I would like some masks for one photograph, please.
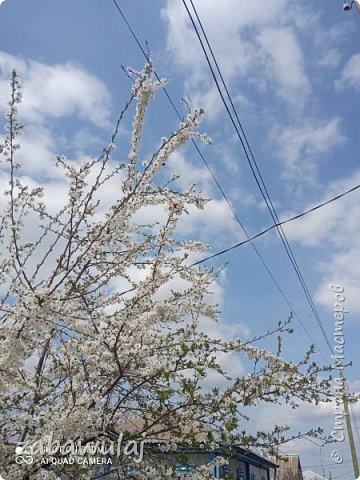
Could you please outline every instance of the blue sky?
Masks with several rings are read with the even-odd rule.
[[[196,0],[195,4],[223,72],[250,143],[279,216],[283,219],[300,212],[360,183],[358,159],[359,143],[360,52],[358,45],[360,17],[355,10],[344,14],[341,0],[298,1]],[[111,0],[93,1],[7,0],[0,5],[0,109],[4,111],[8,93],[9,72],[16,67],[23,83],[24,99],[20,112],[25,126],[22,154],[25,175],[61,193],[54,167],[55,155],[64,153],[75,158],[97,154],[108,141],[112,125],[130,90],[130,82],[121,69],[122,65],[141,69],[145,60]],[[225,113],[181,0],[118,1],[141,42],[148,40],[157,72],[171,80],[167,90],[180,110],[180,99],[185,93],[194,106],[203,106],[206,114],[201,127],[214,141],[212,146],[201,146],[201,150],[249,233],[253,234],[270,225],[272,221],[249,170],[241,146]],[[330,283],[343,285],[349,313],[345,319],[346,359],[354,362],[347,372],[350,388],[359,392],[358,321],[360,310],[360,242],[360,192],[356,192],[284,228],[331,343],[334,329],[333,309],[334,297],[328,287]],[[212,262],[217,266],[229,262],[215,287],[214,298],[221,304],[222,322],[219,331],[252,335],[260,332],[287,318],[290,308],[248,244]],[[183,186],[196,182],[212,200],[202,214],[192,214],[182,224],[182,233],[206,241],[214,253],[245,238],[239,226],[194,149],[190,145],[173,158],[167,168],[180,174]],[[319,363],[330,362],[330,353],[279,238],[273,231],[255,242],[268,267],[323,355],[316,353]],[[336,467],[330,460],[331,447],[321,448],[302,440],[288,447],[300,453],[303,465],[319,465],[310,469],[322,473],[321,454],[326,472],[332,471],[333,478],[352,479],[350,457],[346,445],[340,445],[345,463]],[[165,96],[160,92],[153,104],[142,150],[148,155],[160,138],[176,127],[177,119]],[[279,410],[258,410],[259,426],[284,417],[300,431],[312,425],[320,418],[329,434],[333,420],[331,407],[307,409],[289,414]],[[295,318],[295,332],[287,341],[285,352],[297,360],[311,341]],[[120,139],[127,141],[131,122],[122,129]],[[234,370],[242,368],[237,364],[229,366]]]

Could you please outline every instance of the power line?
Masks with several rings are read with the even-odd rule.
[[[291,222],[307,215],[347,195],[360,188],[360,183],[350,189],[336,196],[301,213],[280,222],[276,224],[270,226],[258,233],[252,236],[248,239],[242,241],[203,259],[193,263],[191,266],[195,266],[217,257],[233,250],[258,238],[264,235],[275,228]]]
[[[314,465],[308,465],[302,466],[302,469],[309,468],[317,468],[331,466],[341,466],[343,464],[347,463],[351,463],[351,460],[347,460],[349,461],[344,461],[340,464],[337,464],[333,462],[328,464]]]
[[[242,138],[223,95],[209,58],[206,51],[205,47],[193,18],[186,4],[185,0],[182,0],[198,38],[210,69],[218,91],[228,114],[234,127],[242,146],[252,173],[273,220],[275,224],[279,224],[279,219],[264,181],[252,151],[230,95],[218,64],[198,14],[192,0],[190,1],[211,54],[233,110],[244,139]],[[282,229],[281,225],[277,225],[277,229],[288,257],[293,266],[309,304],[313,312],[331,352],[332,348],[322,323],[300,270],[292,250]],[[257,173],[256,176],[255,169]]]
[[[215,175],[204,157],[195,141],[192,139],[193,145],[210,174],[237,221],[251,244],[254,251],[263,265],[268,274],[281,295],[289,307],[307,335],[311,342],[315,345],[315,342],[291,304],[285,293],[277,281],[249,236],[244,226],[235,211]],[[116,0],[112,0],[115,6],[138,46],[146,60],[149,61],[149,53],[147,53],[141,44],[136,34]],[[180,120],[183,120],[179,112],[169,94],[166,88],[163,88],[164,92],[177,115]],[[160,77],[154,69],[154,76],[160,81]],[[325,358],[319,347],[318,348],[319,353]],[[245,135],[246,143],[248,143]]]
[[[148,61],[150,60],[149,55],[150,54],[146,52],[133,29],[128,21],[126,17],[116,0],[112,0],[115,6],[122,18],[127,27],[146,60]],[[168,99],[176,113],[178,117],[182,120],[182,118],[176,106],[168,93],[166,88],[164,86],[163,90]],[[154,69],[154,74],[158,81],[160,81],[160,77]]]
[[[192,0],[190,1],[201,30],[214,62],[224,88],[237,121],[237,125],[232,115],[222,92],[220,86],[204,44],[196,24],[185,0],[181,0],[187,12],[199,41],[209,67],[213,78],[227,113],[234,127],[243,149],[252,173],[276,227],[288,257],[300,282],[306,298],[314,315],[325,340],[332,353],[332,347],[314,303],[291,247],[283,230],[276,211],[267,188],[239,118],[217,61],[212,49],[204,28]]]
[[[256,236],[250,237],[219,182],[199,148],[196,142],[192,138],[192,143],[219,190],[232,212],[236,220],[242,229],[248,239],[228,249],[193,264],[196,265],[227,252],[245,243],[250,243],[253,249],[283,298],[292,311],[313,344],[315,343],[305,326],[296,313],[285,294],[268,267],[260,253],[252,241],[265,233],[274,228],[280,228],[279,234],[286,250],[302,285],[308,293],[311,307],[311,305],[325,339],[328,340],[326,333],[321,327],[322,324],[302,276],[290,246],[282,229],[282,225],[306,215],[360,188],[360,184],[337,196],[287,220],[280,222],[251,148],[226,85],[212,49],[195,8],[192,0],[190,0],[208,45],[233,110],[245,140],[244,144],[240,135],[239,137],[248,160],[254,177],[268,207],[275,224]],[[114,4],[146,60],[149,61],[149,53],[146,53],[138,38],[116,0],[112,0]],[[247,146],[266,195],[265,197],[252,166],[245,147]],[[172,107],[181,121],[181,116],[166,88],[163,88],[164,92]],[[209,64],[219,91],[228,112],[228,108],[210,64]],[[160,81],[160,78],[154,69],[154,76]],[[332,353],[332,348],[329,341],[327,343]],[[318,348],[319,353],[325,358],[320,349]],[[234,123],[229,111],[232,122]]]
[[[233,207],[220,183],[216,177],[194,139],[190,140],[208,171],[220,192],[233,214],[235,219],[242,229],[245,235],[248,239],[254,251],[281,295],[288,306],[301,325],[303,329],[312,343],[315,344],[315,342],[291,304],[285,293],[270,270],[262,256],[254,244],[247,231]],[[134,39],[146,60],[149,61],[149,55],[142,46],[136,34],[116,0],[112,0],[115,6]],[[170,96],[166,88],[162,88],[171,105],[180,120],[183,120],[178,110]],[[158,81],[160,77],[154,69],[154,74]],[[320,349],[318,348],[319,353],[325,358]]]

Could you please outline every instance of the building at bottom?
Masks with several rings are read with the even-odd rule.
[[[176,473],[184,473],[184,480],[186,479],[186,473],[192,473],[198,466],[205,465],[213,461],[218,456],[226,459],[228,463],[225,465],[212,467],[212,474],[216,479],[253,480],[271,480],[274,470],[276,472],[277,464],[253,452],[244,449],[238,446],[231,447],[231,453],[227,450],[219,449],[208,453],[200,450],[187,452],[187,464],[175,463],[175,469]]]
[[[274,473],[279,466],[272,461],[255,453],[238,446],[234,446],[229,449],[218,449],[208,452],[201,448],[182,448],[175,452],[161,453],[152,452],[152,456],[160,463],[173,468],[176,478],[180,478],[186,480],[201,467],[215,462],[216,457],[221,457],[227,460],[227,464],[223,465],[214,465],[210,467],[210,472],[215,479],[228,480],[270,480],[274,478]],[[107,475],[100,477],[104,480],[114,480],[120,478],[131,478],[137,469],[141,471],[141,463],[136,466],[129,466],[125,472],[111,472],[116,466],[116,462],[113,462],[112,469],[108,464],[107,469]]]
[[[303,480],[302,468],[301,465],[299,455],[295,454],[284,454],[281,458],[275,459],[278,465],[278,469],[274,471],[274,475],[271,480]],[[271,460],[275,460],[273,457]]]

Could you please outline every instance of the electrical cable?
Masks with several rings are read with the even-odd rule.
[[[348,461],[344,461],[340,464],[332,463],[320,465],[306,465],[302,467],[303,469],[308,468],[318,468],[330,466],[341,466],[341,465],[346,463],[350,463],[353,461],[349,460],[346,460]]]
[[[236,212],[232,206],[223,189],[198,146],[193,138],[191,141],[193,145],[223,197],[231,210],[236,220],[242,229],[245,235],[249,240],[255,253],[258,257],[276,287],[297,320],[298,320],[311,342],[315,345],[315,342],[291,304],[285,293],[273,275],[259,251],[255,246],[253,242]],[[136,34],[116,0],[112,0],[120,15],[146,60],[149,61],[149,56],[141,44]],[[180,120],[183,120],[178,110],[170,96],[166,88],[162,88],[165,94],[177,115]],[[160,77],[154,69],[154,74],[158,81]],[[318,348],[319,353],[325,358],[320,349]]]
[[[141,44],[138,38],[123,12],[116,0],[112,0],[115,6],[122,18],[130,32],[143,55],[148,62],[150,61],[149,54],[145,50]],[[166,88],[163,88],[163,90],[168,99],[180,120],[182,120],[182,118],[176,106],[168,93]],[[157,80],[160,81],[160,78],[156,71],[154,71],[154,74]]]
[[[252,236],[248,239],[235,244],[230,247],[223,250],[219,251],[214,254],[204,258],[190,265],[192,267],[203,263],[224,254],[252,241],[264,235],[273,229],[291,222],[307,215],[347,195],[360,188],[360,184],[359,184],[344,192],[301,213],[280,222],[272,225]]]
[[[330,352],[333,353],[333,349],[330,343],[329,339],[311,296],[291,247],[284,232],[280,221],[263,178],[238,115],[220,68],[202,23],[195,6],[193,0],[189,0],[192,6],[194,12],[219,75],[236,119],[241,131],[243,138],[240,137],[239,132],[229,111],[215,74],[201,38],[195,23],[184,0],[182,0],[200,43],[208,64],[217,88],[226,109],[234,126],[239,138],[249,164],[253,175],[259,188],[275,224],[277,223],[279,228],[277,229],[288,256],[293,266],[304,291],[306,297],[313,312]],[[248,151],[254,165],[264,191],[259,187],[259,181],[254,172],[254,170],[249,158]],[[353,415],[358,440],[360,440],[359,431],[355,415]],[[248,153],[244,147],[244,140],[247,147]],[[350,412],[353,414],[351,406],[349,406]],[[350,392],[348,387],[346,383],[347,390]]]
[[[279,221],[279,219],[255,158],[248,142],[243,128],[228,90],[220,69],[201,21],[192,0],[190,1],[204,37],[212,56],[224,87],[235,115],[242,134],[244,139],[242,137],[235,121],[226,102],[205,47],[196,24],[188,7],[185,0],[181,0],[187,12],[199,41],[218,91],[230,119],[234,127],[243,149],[252,173],[258,187],[270,213],[278,232],[288,257],[292,265],[299,280],[305,295],[326,342],[332,353],[332,348],[331,344],[307,286],[293,252]]]

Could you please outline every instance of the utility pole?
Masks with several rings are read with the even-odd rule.
[[[341,376],[343,380],[344,384],[343,402],[345,418],[347,430],[349,442],[351,454],[355,479],[356,480],[358,479],[360,475],[359,470],[359,466],[355,446],[349,411],[347,396],[347,389],[348,391],[346,381],[341,371]]]

